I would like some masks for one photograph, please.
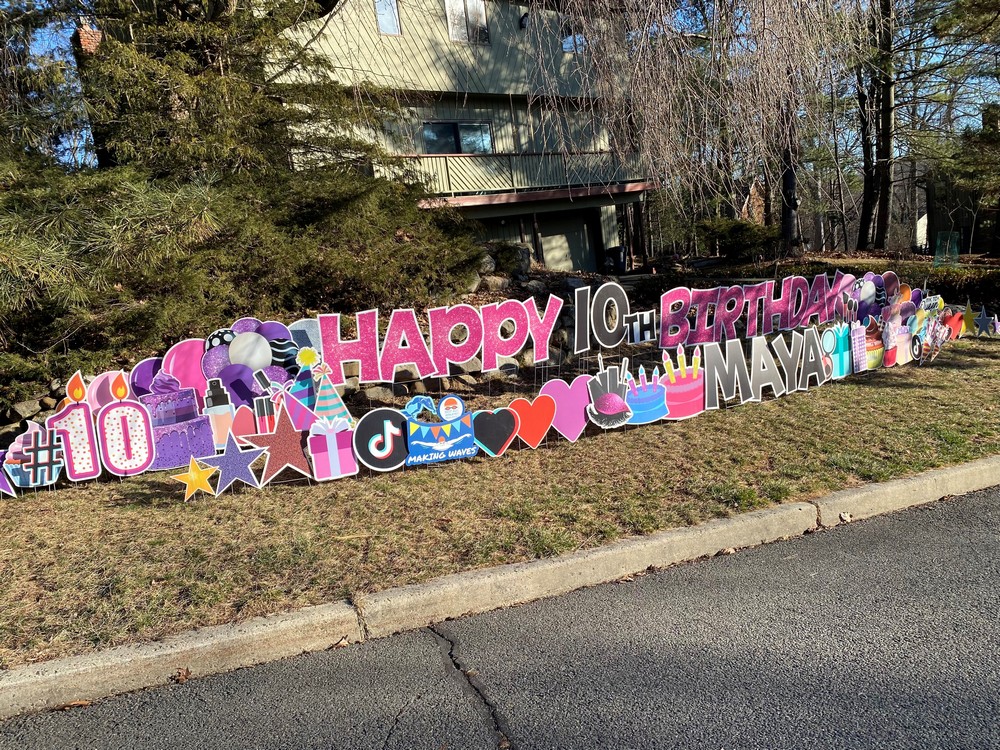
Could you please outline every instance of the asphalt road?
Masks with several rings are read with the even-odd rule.
[[[496,748],[1000,748],[1000,492],[993,489],[790,541],[683,566],[533,604],[455,621],[427,630],[107,700],[86,708],[18,718],[0,725],[1,748],[426,748],[430,750]]]

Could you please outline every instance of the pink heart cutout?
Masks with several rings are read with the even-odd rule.
[[[589,375],[579,375],[569,384],[560,379],[554,379],[545,383],[539,391],[539,395],[549,395],[556,402],[556,409],[552,427],[570,442],[576,442],[587,426],[586,408],[590,403],[590,394],[587,386],[593,377]]]

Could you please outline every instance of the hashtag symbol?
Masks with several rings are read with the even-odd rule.
[[[25,457],[20,467],[29,474],[30,485],[36,487],[55,483],[59,471],[63,465],[63,451],[61,441],[54,430],[41,430],[30,434],[28,444],[21,449]]]

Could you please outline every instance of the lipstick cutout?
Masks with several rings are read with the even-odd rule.
[[[253,402],[254,415],[258,434],[264,434],[273,432],[276,426],[275,419],[274,405],[269,396],[261,396],[255,398]]]

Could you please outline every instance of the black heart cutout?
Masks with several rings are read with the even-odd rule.
[[[494,411],[480,411],[475,413],[473,417],[473,426],[475,442],[488,454],[495,457],[503,454],[514,438],[518,429],[519,418],[515,412],[505,407]]]

